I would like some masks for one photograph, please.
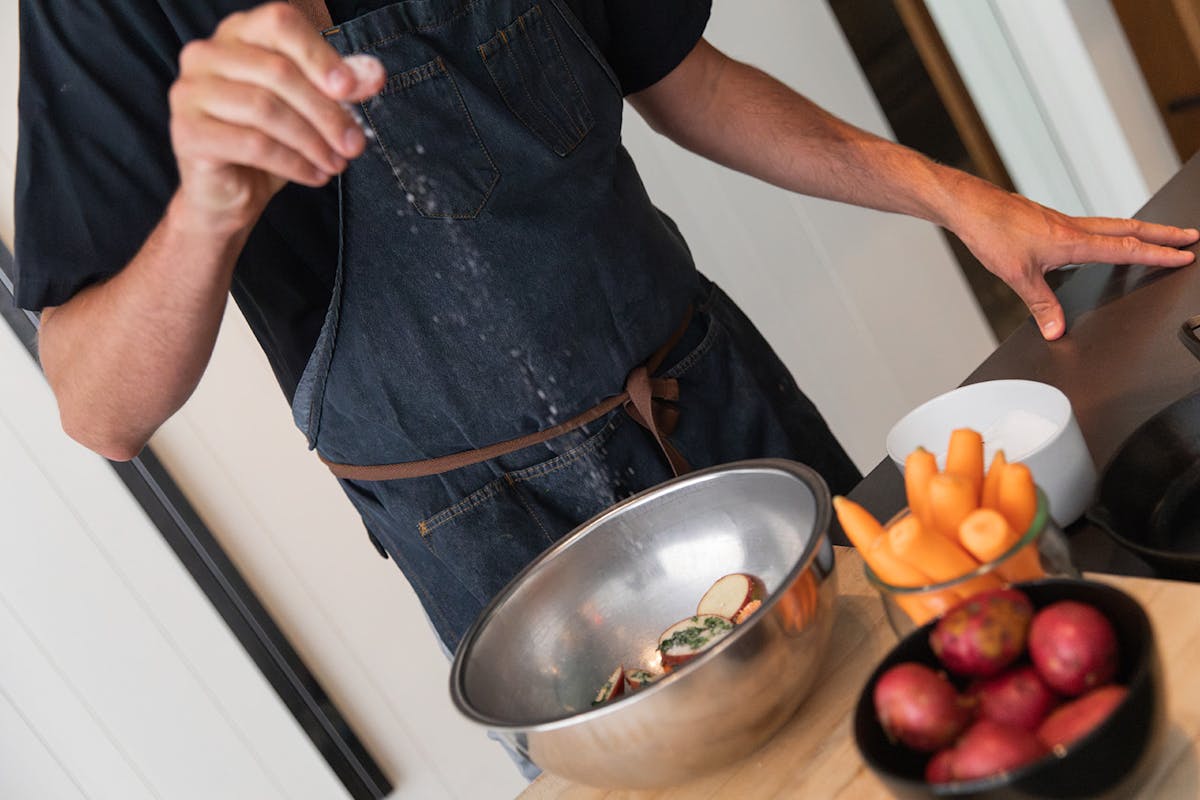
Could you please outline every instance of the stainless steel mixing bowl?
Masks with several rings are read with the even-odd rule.
[[[451,692],[455,704],[465,716],[497,734],[544,769],[577,782],[607,788],[650,788],[674,784],[718,768],[758,748],[790,718],[811,689],[832,628],[836,586],[829,538],[830,500],[825,482],[809,467],[782,459],[738,462],[692,473],[625,500],[575,530],[528,566],[488,606],[462,640],[452,667]],[[640,691],[593,709],[591,700],[614,668],[657,664],[657,636],[673,622],[694,614],[700,597],[717,578],[738,571],[761,577],[769,594],[760,611],[708,651]],[[797,589],[807,593],[810,611],[797,616]]]

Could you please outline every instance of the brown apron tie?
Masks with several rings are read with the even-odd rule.
[[[689,472],[692,468],[667,438],[674,430],[678,420],[679,385],[677,379],[651,377],[682,337],[690,322],[693,309],[689,306],[682,323],[668,341],[654,353],[646,363],[635,368],[628,376],[624,391],[564,422],[547,429],[481,448],[429,459],[380,465],[355,465],[332,462],[317,454],[336,477],[349,480],[378,481],[431,476],[496,458],[565,434],[599,418],[620,406],[639,424],[646,428],[656,440],[676,476]]]

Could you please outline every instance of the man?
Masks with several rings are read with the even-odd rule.
[[[752,456],[787,456],[817,467],[835,491],[848,491],[859,474],[759,335],[724,295],[698,274],[675,226],[651,204],[619,139],[623,94],[660,133],[709,158],[795,191],[921,217],[951,229],[1025,300],[1047,339],[1064,334],[1063,313],[1042,275],[1063,264],[1097,260],[1175,266],[1190,263],[1197,232],[1125,220],[1069,218],[849,126],[752,67],[730,60],[700,38],[709,12],[707,0],[423,0],[273,4],[246,10],[235,0],[193,5],[162,0],[154,11],[112,0],[85,8],[58,2],[23,4],[17,261],[19,302],[42,311],[41,356],[68,434],[110,459],[130,459],[194,390],[211,352],[227,293],[231,290],[271,360],[298,424],[337,477],[382,547],[406,573],[443,641],[451,649],[483,605],[524,564],[573,526],[620,498],[687,469]]]

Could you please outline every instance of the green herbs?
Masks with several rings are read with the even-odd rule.
[[[733,628],[732,622],[717,616],[707,616],[702,619],[698,617],[692,617],[691,621],[697,624],[677,631],[670,637],[660,643],[659,650],[664,651],[676,648],[685,648],[695,650],[702,648]]]

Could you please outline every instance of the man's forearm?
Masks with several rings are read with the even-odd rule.
[[[838,119],[759,69],[728,58],[702,41],[684,64],[657,85],[630,100],[654,127],[686,148],[719,163],[771,183],[804,194],[917,217],[952,228],[957,204],[962,202],[963,189],[990,192],[1000,191],[963,173],[941,166],[915,151],[876,136]]]
[[[234,264],[247,235],[242,231],[219,233],[186,207],[178,194],[138,254],[123,270],[108,281],[86,288],[65,304],[44,312],[39,349],[44,369],[57,398],[65,432],[89,448],[114,460],[126,460],[136,455],[156,429],[185,402],[195,388],[210,357],[224,309]]]

